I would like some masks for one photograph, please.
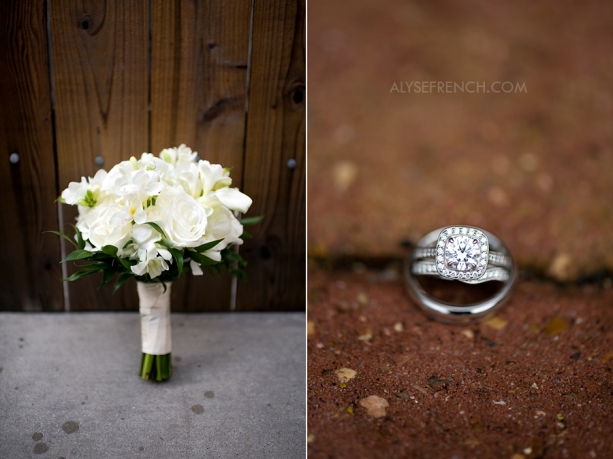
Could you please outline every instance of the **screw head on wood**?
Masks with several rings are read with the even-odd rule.
[[[297,161],[294,159],[289,159],[287,162],[287,168],[291,170],[296,168],[297,166]]]
[[[99,155],[95,157],[94,162],[97,166],[103,166],[104,164],[104,160],[103,156]]]
[[[19,163],[20,159],[20,157],[18,153],[14,152],[10,154],[9,159],[9,160],[11,164],[15,164]]]

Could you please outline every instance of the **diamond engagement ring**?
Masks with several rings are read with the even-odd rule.
[[[516,280],[516,269],[515,264],[508,250],[497,237],[482,229],[466,226],[451,226],[433,231],[422,238],[417,244],[406,264],[405,273],[409,293],[426,315],[436,320],[447,323],[475,323],[486,319],[499,309],[507,298]],[[491,297],[476,304],[462,305],[449,304],[437,299],[425,291],[417,280],[416,275],[431,276],[447,280],[453,280],[469,284],[478,284],[491,281],[502,281],[502,287]]]

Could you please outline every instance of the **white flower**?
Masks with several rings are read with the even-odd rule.
[[[236,188],[222,188],[214,192],[216,198],[225,206],[229,209],[232,210],[238,211],[242,213],[246,213],[250,207],[252,203],[252,199],[248,196],[241,192]]]
[[[164,184],[159,181],[159,176],[155,171],[135,170],[125,175],[123,184],[114,191],[122,197],[132,196],[136,197],[142,201],[150,197],[159,195],[164,188]]]
[[[99,203],[90,211],[79,216],[77,227],[83,234],[84,239],[88,239],[92,246],[98,250],[107,245],[112,245],[120,249],[123,247],[130,237],[132,228],[131,219],[126,216],[122,205],[115,202],[110,198]]]
[[[224,239],[209,251],[211,252],[219,252],[231,244],[239,245],[243,243],[240,237],[243,232],[243,227],[235,216],[226,208],[221,206],[214,209],[213,213],[208,218],[208,223],[205,242],[209,242],[220,239]],[[210,255],[205,252],[204,254],[210,258],[216,259],[217,255]]]
[[[191,148],[185,146],[185,144],[181,144],[178,148],[168,148],[161,151],[159,156],[166,162],[175,166],[187,162],[193,162],[198,154],[190,149]]]
[[[107,172],[103,169],[98,170],[93,178],[89,177],[88,179],[82,177],[81,182],[71,182],[66,190],[64,190],[61,195],[62,200],[67,204],[72,205],[78,204],[82,206],[93,207],[99,198],[102,183],[107,174]]]
[[[190,263],[190,265],[192,272],[193,275],[203,275],[203,272],[199,264],[197,263],[193,260],[191,260]]]
[[[194,198],[199,197],[202,193],[202,182],[200,179],[200,175],[198,167],[195,162],[186,162],[176,166],[171,183],[181,186],[185,192]]]
[[[132,272],[138,276],[142,276],[148,273],[152,279],[159,276],[162,272],[169,269],[168,263],[161,257],[153,257],[135,265],[131,267]]]
[[[111,168],[111,169],[103,180],[102,186],[102,190],[112,193],[117,193],[118,189],[125,184],[129,182],[127,178],[136,170],[132,161],[123,161]]]
[[[158,199],[156,205],[164,205],[166,213],[164,220],[160,222],[163,229],[171,242],[177,247],[195,247],[202,244],[207,226],[207,213],[211,213],[212,209],[207,209],[190,196],[183,191],[178,192],[174,189],[168,194],[175,193],[174,196],[161,195]]]
[[[150,153],[143,153],[140,160],[137,162],[140,169],[153,171],[157,172],[161,180],[165,180],[166,177],[171,177],[174,172],[174,167],[170,164],[159,158]]]
[[[232,183],[232,179],[229,176],[230,169],[221,168],[223,167],[218,164],[212,164],[208,161],[202,160],[198,162],[198,167],[200,171],[200,177],[202,181],[202,190],[204,195],[212,191],[220,188],[227,187]]]

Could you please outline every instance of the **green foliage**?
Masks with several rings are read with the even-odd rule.
[[[72,261],[85,263],[75,263],[77,271],[62,281],[70,282],[85,276],[101,273],[102,277],[99,288],[111,282],[113,278],[118,277],[112,289],[114,294],[131,276],[140,282],[151,283],[162,283],[166,292],[166,283],[183,278],[186,272],[191,269],[189,260],[193,260],[200,264],[203,270],[211,274],[220,274],[224,268],[232,275],[240,279],[247,279],[244,269],[247,264],[232,245],[221,250],[221,261],[214,260],[203,254],[219,244],[223,239],[212,241],[193,248],[187,248],[183,250],[173,248],[165,233],[160,226],[149,221],[148,224],[161,235],[160,244],[167,248],[172,256],[169,268],[159,276],[153,279],[147,274],[137,277],[131,269],[138,261],[118,256],[119,249],[111,245],[104,246],[101,251],[93,252],[86,250],[87,242],[77,227],[73,225],[75,232],[73,237],[58,231],[45,231],[59,236],[71,243],[76,249],[60,262]],[[250,225],[255,224],[262,220],[264,216],[248,218],[240,221],[244,225]],[[130,240],[122,247],[125,248],[134,241]],[[244,238],[253,237],[248,233],[244,233]]]
[[[244,218],[240,220],[240,223],[244,226],[249,226],[254,225],[260,222],[264,219],[264,215],[260,215],[260,216]]]

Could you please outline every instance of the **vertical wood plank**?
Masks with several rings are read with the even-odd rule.
[[[0,219],[0,236],[3,258],[0,270],[0,310],[23,311],[58,311],[64,309],[60,265],[60,246],[58,237],[41,232],[58,228],[57,207],[54,201],[57,195],[53,146],[46,17],[44,1],[28,2],[12,0],[0,3],[0,99],[0,197],[2,204],[2,215]],[[10,153],[19,154],[19,162],[13,165],[9,162]]]
[[[233,186],[240,186],[243,167],[243,150],[245,130],[245,110],[251,7],[251,0],[203,0],[170,2],[162,0],[152,0],[151,144],[154,155],[166,147],[178,146],[183,143],[199,153],[200,157],[232,168]],[[217,277],[207,276],[195,277],[188,273],[186,281],[173,284],[172,308],[177,311],[228,311],[230,306],[231,279],[227,274]]]
[[[93,159],[102,155],[107,170],[119,162],[148,151],[149,31],[148,1],[126,2],[119,0],[96,1],[52,0],[51,5],[51,35],[55,91],[56,137],[60,190],[73,181],[79,181],[82,176],[93,176],[97,168]],[[99,276],[90,276],[70,284],[70,301],[72,310],[138,309],[136,290],[133,283],[126,284],[115,296],[111,296],[111,286],[98,290]],[[74,222],[76,209],[65,205],[64,219],[66,224]]]
[[[305,306],[305,98],[305,4],[303,0],[278,0],[266,2],[255,0],[253,26],[247,130],[243,187],[245,192],[254,199],[254,204],[248,215],[265,214],[265,221],[250,230],[255,237],[241,248],[241,253],[248,261],[249,281],[238,283],[237,310],[302,310]],[[298,164],[294,170],[286,166],[291,158]]]

